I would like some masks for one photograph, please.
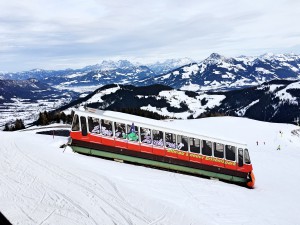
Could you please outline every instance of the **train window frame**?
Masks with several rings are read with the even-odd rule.
[[[225,145],[225,159],[227,160],[236,162],[237,158],[236,156],[237,154],[237,147],[235,146],[229,145]],[[229,158],[231,157],[228,157],[228,153],[226,152],[228,152],[227,147],[232,147],[230,149],[231,151],[233,147],[234,149],[234,160],[230,159]]]
[[[145,127],[139,127],[140,131],[140,142],[143,144],[152,145],[153,143],[152,133],[152,129]],[[149,134],[148,131],[149,133],[150,131],[150,135],[142,135],[146,133],[142,133],[142,130],[148,130],[147,133],[145,134]],[[141,137],[149,137],[147,138],[141,139],[143,138]]]
[[[121,140],[125,140],[127,139],[126,134],[127,133],[126,130],[126,123],[118,122],[114,122],[114,137]],[[120,127],[116,125],[118,124],[119,125],[124,125],[124,127],[121,126],[121,128],[122,130],[118,131],[120,130],[116,131],[118,130],[116,129]],[[120,132],[121,136],[119,136],[115,135],[119,132]]]
[[[105,137],[113,137],[114,135],[113,121],[105,119],[101,119],[101,124],[100,122],[101,130],[100,134]],[[111,127],[111,130],[108,130],[106,128],[107,127],[102,125],[104,124],[102,123],[107,124],[103,121],[108,121]],[[104,132],[103,127],[105,127],[105,129],[108,132]],[[111,132],[111,135],[106,135],[110,132],[109,131]]]
[[[126,137],[128,141],[133,142],[139,142],[140,139],[139,134],[139,127],[135,125],[134,124],[134,123],[130,124],[127,124],[126,126],[127,130]],[[134,128],[134,132],[131,132],[132,128],[133,126]],[[133,133],[137,136],[135,136],[129,134]],[[135,140],[131,139],[133,138],[138,138]]]
[[[244,159],[244,163],[248,165],[252,164],[251,163],[250,155],[248,149],[244,149],[243,157]]]
[[[189,137],[189,152],[197,154],[201,154],[201,139],[192,137]],[[199,146],[197,147],[196,145],[195,149],[198,148],[198,152],[192,151],[191,145],[191,141],[193,141],[194,140],[198,140],[199,142]],[[196,141],[192,142],[195,143],[195,142]]]
[[[100,119],[96,117],[94,117],[88,116],[87,121],[88,128],[88,132],[94,134],[98,134],[100,135],[101,128]],[[98,120],[98,125],[99,127],[98,132],[93,132],[96,126],[93,127],[93,129],[91,129],[90,124],[90,119],[93,119]]]
[[[206,140],[202,140],[201,143],[201,148],[200,146],[201,150],[201,154],[207,156],[213,156],[213,150],[214,152],[213,147],[213,142],[211,141]],[[211,147],[210,152],[211,150],[210,154],[206,154],[203,152],[204,144],[204,143],[208,143],[207,142],[211,144]]]
[[[153,147],[156,146],[154,147],[159,147],[164,148],[165,139],[165,135],[163,131],[154,129],[152,129],[152,143]],[[162,136],[160,135],[158,136],[162,138],[158,139],[160,140],[156,139],[156,131],[160,134],[162,134]],[[162,143],[160,144],[155,144],[157,143]]]
[[[79,118],[78,114],[75,114],[73,118],[73,121],[71,131],[80,131],[81,130]],[[74,129],[75,127],[76,125],[76,129]]]
[[[177,135],[176,140],[177,141],[176,144],[178,146],[176,146],[179,151],[189,152],[189,137],[184,135]],[[185,139],[186,146],[184,145],[183,141],[185,138],[186,140]],[[179,138],[181,138],[181,141],[179,141]],[[182,143],[183,145],[181,145]],[[184,148],[182,148],[183,146]],[[188,147],[186,148],[184,147]]]
[[[213,156],[216,158],[224,159],[224,154],[225,156],[224,151],[225,147],[224,144],[215,142],[214,143]],[[222,154],[222,157],[219,156],[215,153]],[[223,147],[221,149],[220,147],[218,151],[217,147],[221,146]]]
[[[165,148],[176,149],[177,149],[177,134],[169,132],[165,132],[165,143],[164,141]],[[167,141],[167,135],[171,135],[170,136],[172,140],[171,141],[173,142],[168,141],[170,140]],[[168,142],[168,146],[167,144]]]

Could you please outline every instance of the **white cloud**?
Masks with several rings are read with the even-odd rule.
[[[293,51],[299,54],[300,31],[298,27],[300,2],[291,0],[279,0],[275,2],[270,0],[236,1],[231,0],[225,1],[191,0],[187,1],[177,0],[156,0],[152,1],[140,0],[116,0],[112,1],[104,0],[54,0],[50,1],[40,0],[9,1],[0,0],[0,70],[14,71],[39,67],[48,68],[77,67],[96,62],[106,58],[134,58],[155,60],[164,58],[189,57],[196,59],[202,59],[206,57],[212,52],[218,52],[229,56],[261,54],[267,51],[282,52]]]

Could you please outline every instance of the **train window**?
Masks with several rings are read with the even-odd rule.
[[[247,148],[246,150],[245,148],[244,153],[244,159],[246,164],[251,164],[250,156]]]
[[[80,117],[81,127],[82,136],[87,136],[87,126],[86,117],[82,116]]]
[[[194,153],[200,153],[200,139],[192,138],[190,138],[190,151]]]
[[[144,143],[148,144],[152,144],[151,131],[151,129],[147,128],[140,127],[142,128],[140,128],[141,136],[141,142]]]
[[[127,125],[127,132],[128,130],[126,137],[127,135],[127,139],[130,141],[139,141],[139,136],[138,127],[134,125],[134,123],[131,124],[133,125]]]
[[[176,134],[170,133],[165,133],[165,146],[168,148],[176,149]]]
[[[99,134],[100,132],[100,127],[99,120],[98,118],[88,117],[88,123],[89,131],[90,133],[94,133]]]
[[[101,134],[105,136],[113,136],[112,123],[112,121],[106,120],[101,119]]]
[[[79,131],[80,130],[79,123],[79,118],[77,114],[74,116],[72,127],[72,131]]]
[[[181,135],[177,135],[177,146],[178,150],[187,151],[188,151],[188,137],[186,136]]]
[[[226,145],[225,148],[225,158],[228,160],[235,161],[236,159],[236,147],[228,145]]]
[[[163,141],[163,132],[161,131],[156,130],[152,130],[153,138],[153,145],[154,145],[162,147],[164,146]]]
[[[223,158],[224,158],[224,145],[219,143],[214,143],[214,157]]]
[[[202,150],[202,154],[204,155],[211,156],[212,154],[212,142],[204,140],[203,139]]]
[[[126,139],[126,125],[123,123],[119,123],[115,122],[115,137],[118,138],[122,139]]]

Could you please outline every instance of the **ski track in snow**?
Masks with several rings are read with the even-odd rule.
[[[56,184],[51,184],[51,180],[70,183],[73,188],[84,194],[83,197],[96,207],[99,207],[100,215],[96,215],[103,220],[103,224],[107,224],[111,222],[114,224],[134,224],[133,222],[143,224],[151,222],[141,211],[131,206],[119,192],[115,184],[111,182],[108,178],[97,176],[97,181],[94,179],[88,180],[69,172],[58,166],[53,165],[49,162],[45,161],[38,161],[32,157],[24,153],[15,141],[10,142],[10,149],[16,149],[19,156],[18,163],[10,168],[4,168],[4,169],[18,172],[17,178],[12,181],[18,184],[16,185],[9,184],[12,193],[17,193],[13,201],[18,202],[34,201],[37,202],[36,207],[28,212],[24,209],[20,210],[29,218],[29,220],[37,224],[45,224],[53,214],[68,217],[61,209],[66,207],[76,212],[79,224],[98,224],[96,220],[89,214],[88,210],[84,209],[79,201],[72,200],[72,196],[68,197],[69,193],[55,188]],[[47,211],[45,218],[41,221],[37,221],[28,216],[38,211],[40,207],[46,204],[50,205],[55,202],[54,210]],[[27,196],[23,194],[21,188],[18,183],[21,185],[26,178],[26,186],[35,190],[36,196]],[[49,181],[36,182],[37,177],[33,175],[36,169],[43,172],[43,174]],[[96,191],[101,189],[101,193]],[[99,183],[105,184],[105,187]],[[113,191],[111,193],[107,191],[107,190]],[[101,204],[97,204],[100,200]],[[11,166],[9,163],[7,166]],[[36,176],[41,176],[40,174]]]
[[[203,131],[223,137],[226,132],[228,138],[234,137],[239,140],[248,143],[256,177],[256,186],[253,190],[219,181],[195,177],[171,172],[131,165],[73,153],[68,147],[65,152],[57,147],[66,142],[66,138],[34,134],[34,131],[9,133],[1,132],[0,153],[0,209],[13,224],[32,225],[62,224],[67,225],[86,224],[90,225],[99,224],[149,224],[153,225],[168,224],[205,224],[209,225],[222,224],[228,225],[237,224],[252,225],[279,224],[293,224],[300,219],[298,211],[300,199],[298,188],[299,172],[300,166],[298,162],[299,158],[300,137],[296,131],[296,126],[281,124],[273,124],[244,119],[222,117],[224,118],[210,118],[202,120],[208,122],[201,125]],[[279,143],[282,151],[275,151]],[[279,129],[283,131],[283,135],[278,134]],[[255,141],[260,141],[258,146]]]

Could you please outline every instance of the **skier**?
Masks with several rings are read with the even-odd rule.
[[[280,144],[277,149],[278,150],[280,150],[281,149]]]

